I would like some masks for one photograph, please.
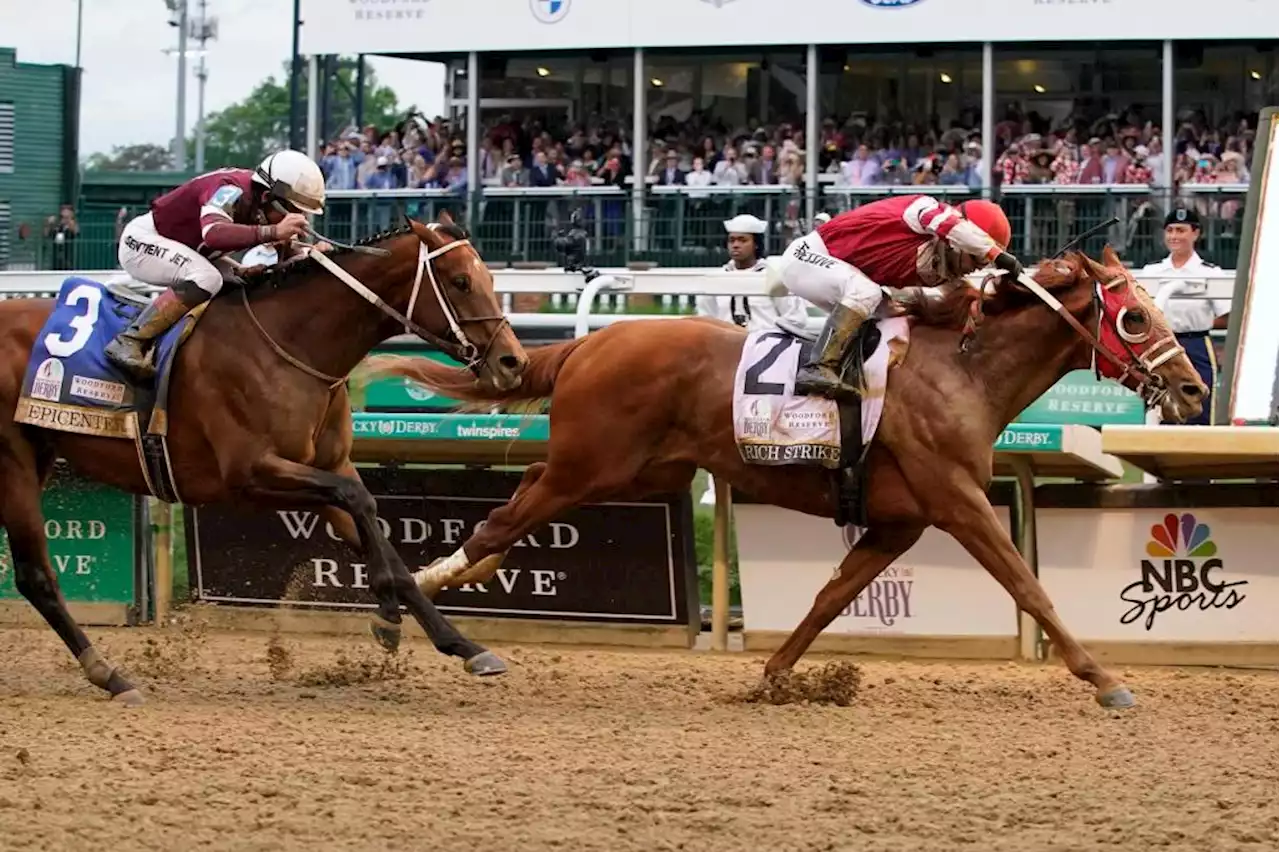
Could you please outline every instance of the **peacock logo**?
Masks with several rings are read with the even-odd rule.
[[[1218,551],[1216,544],[1210,539],[1210,528],[1207,524],[1198,522],[1194,514],[1189,512],[1178,515],[1171,513],[1166,515],[1162,523],[1151,526],[1151,539],[1146,545],[1146,553],[1150,556],[1159,559],[1167,559],[1177,557],[1196,559],[1214,557]]]
[[[1150,539],[1145,546],[1146,558],[1140,560],[1141,577],[1121,590],[1120,599],[1131,606],[1119,617],[1121,625],[1140,621],[1149,632],[1152,628],[1158,615],[1170,611],[1233,609],[1246,599],[1242,588],[1248,580],[1225,582],[1213,574],[1225,569],[1216,543],[1212,540],[1210,525],[1199,520],[1193,513],[1167,513],[1161,522],[1152,525]]]

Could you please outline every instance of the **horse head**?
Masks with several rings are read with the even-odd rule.
[[[442,212],[436,222],[425,224],[409,219],[408,223],[419,242],[419,261],[409,294],[405,314],[410,323],[409,330],[427,339],[468,367],[478,378],[487,379],[496,390],[507,390],[519,386],[528,358],[503,311],[494,287],[494,278],[471,243],[466,232],[454,222],[447,212]]]
[[[1095,358],[1098,374],[1116,381],[1138,393],[1150,408],[1159,405],[1166,421],[1183,422],[1199,413],[1208,390],[1173,333],[1162,311],[1110,247],[1106,246],[1099,262],[1076,250],[1064,258],[1043,263],[1034,279],[1061,299],[1064,316],[1072,316],[1082,337],[1101,358]]]

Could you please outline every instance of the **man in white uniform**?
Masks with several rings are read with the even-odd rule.
[[[808,316],[803,300],[794,296],[775,297],[761,296],[714,296],[702,295],[695,300],[698,315],[714,317],[745,327],[749,331],[774,328],[780,318],[784,327],[802,331],[805,327]],[[730,259],[722,268],[726,271],[765,271],[764,235],[767,229],[766,223],[751,214],[742,214],[723,222],[727,235],[727,248]]]
[[[1194,298],[1171,298],[1167,304],[1165,314],[1171,328],[1209,390],[1199,417],[1187,421],[1188,425],[1212,425],[1214,421],[1212,399],[1218,372],[1216,356],[1209,333],[1211,329],[1225,327],[1231,304],[1229,300],[1210,300]],[[1165,219],[1164,240],[1170,254],[1162,261],[1144,266],[1141,272],[1158,275],[1163,272],[1191,273],[1219,269],[1214,264],[1204,261],[1195,250],[1195,244],[1201,232],[1199,216],[1194,208],[1174,208]],[[1144,282],[1153,297],[1168,281]]]
[[[750,332],[773,329],[781,319],[782,327],[794,330],[804,330],[808,316],[804,301],[794,296],[774,297],[762,296],[714,296],[702,295],[695,300],[698,315],[713,317],[745,327]],[[764,235],[767,229],[766,223],[751,214],[742,214],[722,223],[727,234],[727,249],[731,259],[722,267],[726,271],[765,271]],[[700,502],[705,505],[714,505],[714,481],[708,476],[708,487]]]

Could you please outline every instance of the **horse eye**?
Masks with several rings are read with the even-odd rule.
[[[1145,311],[1138,309],[1132,309],[1126,311],[1123,316],[1123,323],[1125,331],[1131,334],[1140,334],[1148,328],[1149,324],[1149,319]]]
[[[465,275],[459,275],[454,278],[452,282],[455,287],[464,293],[469,291],[471,287],[471,282],[469,276]]]
[[[1149,337],[1151,329],[1149,316],[1145,310],[1141,308],[1124,309],[1118,318],[1117,326],[1120,336],[1129,343],[1142,343]]]

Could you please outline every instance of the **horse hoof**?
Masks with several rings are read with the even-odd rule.
[[[485,651],[465,661],[464,668],[468,673],[478,676],[490,676],[503,674],[508,670],[506,665],[497,655],[490,651]]]
[[[111,699],[126,707],[136,707],[144,705],[146,701],[142,694],[135,688],[116,694]]]
[[[1127,687],[1122,685],[1098,694],[1097,701],[1102,707],[1110,709],[1126,709],[1135,706],[1135,700],[1133,695]]]
[[[402,631],[400,625],[391,623],[375,616],[371,621],[370,628],[372,635],[382,648],[389,652],[397,652],[400,644]]]

